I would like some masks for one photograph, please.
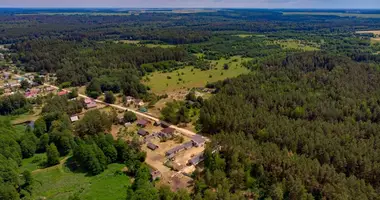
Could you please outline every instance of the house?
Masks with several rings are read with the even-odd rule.
[[[150,174],[153,181],[159,178],[161,178],[161,174],[160,171],[156,170],[150,169]]]
[[[117,117],[119,124],[124,124],[124,117],[123,116],[119,116]]]
[[[128,103],[132,103],[134,100],[135,99],[131,96],[127,96],[126,99],[127,104]]]
[[[58,92],[58,96],[63,96],[67,94],[68,92],[65,90],[61,90],[63,91]]]
[[[146,127],[150,122],[144,119],[141,119],[137,121],[137,125],[141,127]]]
[[[47,90],[49,92],[51,92],[55,90],[55,88],[53,87],[48,87]]]
[[[175,130],[176,129],[172,128],[167,127],[169,128],[165,128],[160,131],[163,133],[170,134],[174,134]]]
[[[154,126],[161,126],[161,121],[155,121],[154,124]]]
[[[204,145],[206,141],[201,135],[196,134],[196,135],[193,136],[191,140],[193,143],[195,147],[200,147]]]
[[[166,128],[170,127],[170,124],[164,121],[160,121],[161,126],[162,128]]]
[[[125,127],[129,127],[133,125],[129,122],[128,122],[124,124]]]
[[[93,100],[88,98],[87,98],[84,100],[85,104],[89,104],[89,103],[93,102]]]
[[[144,106],[144,104],[143,100],[139,99],[136,99],[135,101],[135,105],[142,106]]]
[[[154,144],[149,142],[148,144],[147,142],[147,148],[151,149],[153,151],[159,148],[158,146]]]
[[[199,154],[190,159],[188,162],[189,165],[194,165],[194,166],[198,164],[204,160],[204,154],[203,152]]]
[[[92,108],[96,108],[97,106],[96,102],[94,101],[90,102],[92,103],[86,104],[86,108],[88,109]]]
[[[144,137],[148,135],[149,135],[149,131],[148,133],[147,131],[143,129],[139,129],[138,133],[139,135]]]
[[[75,122],[79,120],[79,117],[77,116],[73,116],[71,117],[70,118],[71,122]]]
[[[14,83],[9,85],[11,86],[9,87],[13,88],[17,88],[21,86],[21,84],[19,83]]]
[[[189,141],[191,142],[187,142],[177,146],[167,151],[165,155],[170,159],[174,157],[177,153],[183,150],[187,150],[193,147],[193,142]]]

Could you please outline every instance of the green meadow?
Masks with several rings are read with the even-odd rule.
[[[239,56],[235,56],[228,59],[221,59],[217,61],[211,61],[215,67],[212,69],[204,71],[195,68],[191,66],[188,66],[181,69],[176,70],[172,72],[165,73],[161,72],[155,72],[144,77],[143,80],[144,84],[150,87],[153,92],[159,94],[185,88],[203,87],[209,82],[214,82],[228,78],[236,77],[242,74],[249,73],[249,70],[241,65],[241,62],[251,60],[248,58],[243,58]],[[229,69],[227,70],[223,69],[224,64],[229,64]]]

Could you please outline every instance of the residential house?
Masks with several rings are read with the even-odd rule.
[[[130,96],[127,96],[126,99],[126,103],[130,104],[131,103],[134,101],[134,97]]]
[[[61,90],[63,91],[58,92],[58,96],[63,96],[69,93],[65,90]]]
[[[151,149],[153,151],[159,148],[158,146],[154,144],[149,142],[148,144],[147,142],[147,148]]]
[[[144,128],[145,127],[150,123],[150,122],[144,119],[141,119],[137,121],[137,125]]]
[[[144,137],[148,135],[149,135],[149,131],[148,133],[147,131],[143,129],[139,129],[138,133],[139,135]]]
[[[142,101],[144,100],[138,99],[137,99],[133,102],[135,102],[135,105],[139,106],[143,106],[146,104]]]
[[[86,108],[89,109],[98,107],[97,106],[97,105],[95,101],[90,102],[92,103],[86,104]]]

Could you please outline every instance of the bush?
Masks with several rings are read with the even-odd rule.
[[[111,104],[113,104],[116,100],[116,99],[112,91],[109,91],[105,92],[105,102]]]
[[[130,111],[126,111],[124,115],[124,121],[127,122],[133,122],[137,120],[137,118],[136,114]]]

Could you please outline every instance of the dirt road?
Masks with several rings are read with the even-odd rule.
[[[102,104],[105,104],[117,109],[125,111],[130,111],[141,117],[155,121],[159,121],[161,120],[157,118],[147,114],[131,109],[118,105],[114,104],[110,104],[106,103],[103,101],[99,100],[95,100],[95,102]],[[170,127],[175,129],[179,132],[188,137],[192,137],[192,136],[196,135],[196,133],[189,130],[178,127],[174,125],[171,125]],[[60,89],[57,86],[44,83],[45,86],[52,87],[56,89]],[[83,98],[91,98],[87,96],[82,94],[79,94],[77,95]],[[69,90],[62,89],[65,91],[70,92]]]

